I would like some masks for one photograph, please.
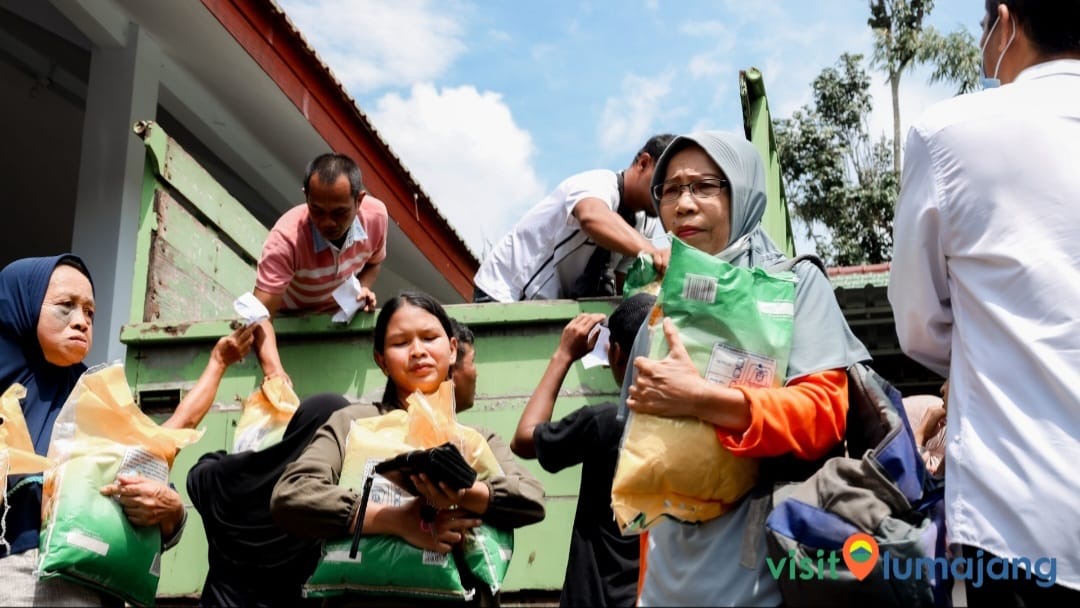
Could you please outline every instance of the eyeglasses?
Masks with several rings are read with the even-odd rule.
[[[728,187],[730,182],[724,179],[714,178],[706,178],[686,184],[667,182],[653,186],[652,193],[655,199],[663,203],[673,202],[680,198],[684,190],[688,190],[691,196],[699,200],[711,199],[719,197],[724,188]]]

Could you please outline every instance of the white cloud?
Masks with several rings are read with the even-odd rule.
[[[711,52],[703,53],[693,56],[688,65],[688,71],[693,78],[704,78],[729,75],[733,71],[730,63],[724,60],[726,54],[721,51],[713,51]]]
[[[478,257],[484,253],[485,242],[496,243],[521,216],[545,194],[546,189],[533,168],[534,145],[530,133],[517,125],[508,107],[497,93],[477,91],[473,85],[439,89],[428,83],[413,85],[408,98],[392,92],[379,99],[371,116],[373,122],[449,221]]]
[[[653,126],[662,111],[662,103],[670,92],[674,74],[664,73],[652,78],[631,74],[624,78],[621,90],[618,95],[607,99],[601,114],[597,132],[601,148],[608,154],[623,152],[629,149],[635,150],[652,135]]]
[[[338,78],[355,94],[390,86],[407,86],[419,81],[430,81],[441,75],[465,49],[463,27],[454,16],[457,12],[444,3],[425,0],[398,0],[391,2],[380,0],[278,0],[290,17]]]

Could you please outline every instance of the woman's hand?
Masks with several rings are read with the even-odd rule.
[[[633,363],[638,375],[629,390],[627,402],[628,407],[637,412],[668,417],[697,416],[696,402],[700,399],[706,381],[702,378],[690,357],[673,323],[668,317],[663,322],[663,329],[671,351],[664,359],[657,361],[638,356]]]
[[[211,357],[226,367],[238,362],[244,358],[250,350],[253,343],[255,328],[255,324],[249,326],[237,328],[230,335],[220,338],[211,352]]]
[[[628,391],[627,406],[636,412],[667,417],[693,417],[710,424],[738,433],[744,432],[750,425],[752,420],[749,402],[742,392],[733,388],[710,383],[701,376],[689,355],[674,324],[668,317],[663,322],[664,332],[670,348],[669,354],[658,362],[644,357],[637,357],[634,362],[638,375]]]
[[[404,540],[415,547],[444,554],[450,552],[454,546],[462,541],[464,532],[480,525],[481,520],[459,510],[450,511],[446,510],[438,512],[433,521],[425,521],[422,517],[423,498],[414,498],[403,510],[397,534]]]
[[[102,487],[100,491],[102,495],[116,497],[122,507],[127,518],[134,526],[147,526],[156,525],[161,528],[161,533],[166,537],[172,536],[183,519],[184,507],[179,494],[165,483],[136,475],[120,475],[114,483]]]
[[[454,490],[441,482],[437,484],[431,481],[425,474],[410,476],[422,499],[426,500],[428,505],[439,511],[447,510],[454,511],[461,509],[477,514],[483,514],[487,509],[490,499],[490,490],[487,484],[477,480],[469,489]]]

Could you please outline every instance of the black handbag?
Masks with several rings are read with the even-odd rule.
[[[457,448],[452,443],[445,443],[439,446],[424,450],[416,450],[399,455],[376,465],[374,471],[416,496],[417,490],[409,477],[424,473],[433,484],[443,483],[453,490],[468,489],[476,481],[477,473],[465,460]]]

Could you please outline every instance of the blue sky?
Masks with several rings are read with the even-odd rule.
[[[596,168],[622,169],[649,135],[660,132],[683,133],[702,128],[741,129],[738,71],[752,66],[762,70],[774,117],[783,118],[810,100],[812,79],[845,52],[871,53],[867,1],[741,0],[468,1],[464,0],[277,0],[460,234],[478,257],[560,180],[576,172]],[[925,70],[909,74],[900,91],[903,128],[929,104],[953,95],[952,87],[927,85]],[[939,0],[928,22],[945,32],[964,27],[977,37],[982,1]],[[891,130],[891,112],[887,86],[875,76],[875,110],[868,120],[874,130]],[[799,250],[809,250],[808,240],[799,236]]]

